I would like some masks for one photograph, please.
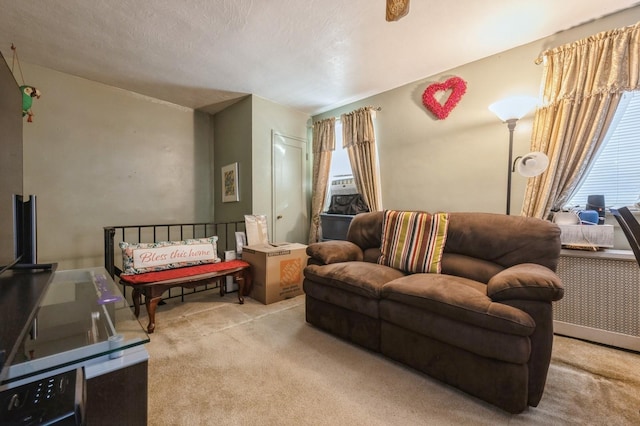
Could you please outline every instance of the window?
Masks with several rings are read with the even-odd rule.
[[[567,207],[585,206],[588,195],[604,195],[606,207],[634,206],[640,199],[640,91],[624,93],[607,134],[599,151],[591,167],[586,173],[576,190],[567,203]]]
[[[352,174],[351,167],[346,149],[342,147],[343,143],[342,138],[342,125],[338,119],[335,124],[335,150],[333,151],[330,172],[330,180],[337,176],[344,176]]]
[[[347,150],[342,147],[342,124],[338,119],[335,124],[335,149],[332,154],[327,194],[323,211],[327,211],[330,205],[332,193],[339,195],[347,193],[356,193],[355,184],[353,181],[352,172]]]

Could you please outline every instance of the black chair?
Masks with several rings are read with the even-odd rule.
[[[618,209],[610,209],[612,213],[620,225],[630,245],[636,259],[640,267],[640,224],[636,219],[632,212],[626,207],[622,207]]]

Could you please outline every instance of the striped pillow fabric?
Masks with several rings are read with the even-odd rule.
[[[416,212],[385,210],[383,222],[381,253],[378,263],[407,272],[416,273],[441,273],[441,260],[446,240],[449,217],[448,213],[438,213],[432,214],[424,212]]]

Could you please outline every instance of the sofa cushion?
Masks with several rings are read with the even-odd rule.
[[[515,335],[528,336],[534,331],[536,325],[534,320],[525,312],[513,307],[492,301],[487,295],[485,285],[465,278],[440,274],[415,274],[397,279],[384,285],[381,294],[382,298],[392,300],[482,328]]]
[[[469,213],[451,212],[449,216],[449,225],[445,252],[461,254],[471,257],[490,261],[506,268],[521,263],[537,263],[555,271],[557,266],[561,247],[559,227],[551,222],[535,218],[491,213]]]
[[[364,250],[363,256],[363,260],[366,262],[378,263],[378,260],[381,254],[380,247],[375,247],[377,248],[369,248]]]
[[[407,272],[422,272],[439,273],[441,268],[441,258],[447,235],[448,213],[440,213],[432,214],[424,212],[415,212],[387,210],[384,213],[383,223],[381,253],[378,263]]]
[[[363,252],[356,244],[346,241],[334,240],[336,241],[326,241],[319,243],[312,243],[307,246],[306,252],[311,258],[319,261],[324,264],[336,263],[350,261],[363,261]]]
[[[365,262],[344,262],[325,265],[308,265],[304,270],[304,274],[306,278],[320,284],[338,288],[367,297],[375,299],[379,299],[382,286],[386,283],[406,275],[403,272],[383,265]]]
[[[492,262],[460,254],[444,252],[442,256],[441,265],[441,273],[446,274],[459,276],[481,282],[486,284],[495,275],[503,270],[503,267]]]
[[[551,270],[541,265],[529,263],[524,263],[508,268],[492,277],[488,283],[487,290],[487,294],[491,299],[495,301],[519,299],[524,300],[538,300],[555,301],[559,300],[563,297],[564,291],[560,278]]]
[[[352,220],[347,233],[347,240],[352,242],[360,247],[364,251],[370,248],[379,248],[381,244],[382,224],[382,220],[384,215],[384,211],[374,211],[376,212],[363,213],[357,214]]]

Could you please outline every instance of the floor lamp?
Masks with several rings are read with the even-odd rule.
[[[538,99],[533,97],[525,96],[517,96],[508,98],[495,102],[489,106],[489,110],[493,112],[500,119],[507,124],[509,132],[509,149],[508,164],[506,214],[510,215],[511,189],[511,179],[513,163],[513,135],[517,121],[523,117],[537,105]]]

